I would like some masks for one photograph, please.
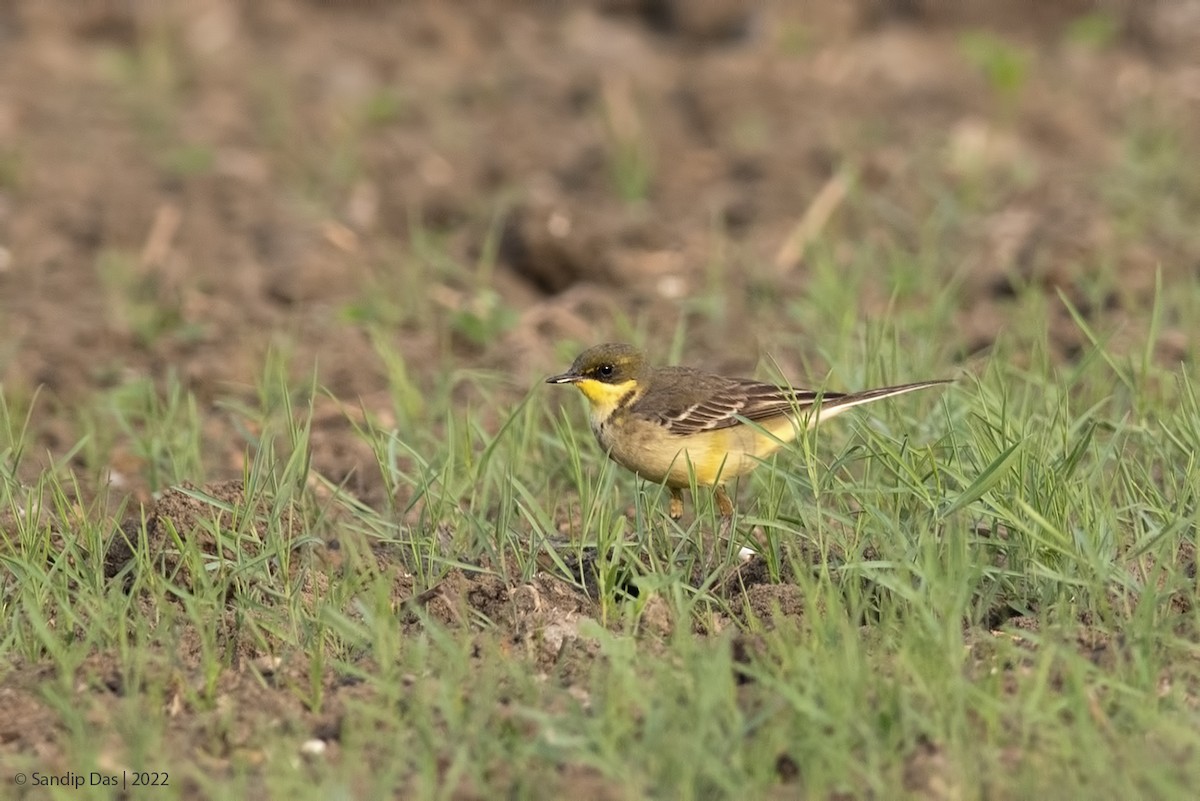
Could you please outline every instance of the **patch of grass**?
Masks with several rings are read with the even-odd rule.
[[[981,31],[972,31],[963,34],[960,40],[960,47],[964,57],[975,69],[979,70],[997,97],[1006,118],[1010,118],[1028,81],[1033,56],[1024,48],[992,33]]]
[[[99,56],[100,73],[105,76],[117,91],[120,102],[129,110],[141,133],[157,146],[172,140],[176,124],[193,76],[182,31],[163,19],[140,26],[134,41],[129,46],[105,48]]]
[[[96,268],[102,287],[106,294],[110,325],[118,332],[128,335],[138,345],[147,347],[168,336],[183,342],[195,341],[204,335],[202,325],[185,320],[178,289],[165,284],[159,271],[130,253],[112,249],[100,252],[97,258]]]
[[[1120,26],[1118,21],[1110,11],[1099,10],[1082,15],[1068,25],[1065,35],[1066,41],[1096,50],[1101,50],[1111,46],[1120,34]]]
[[[343,308],[342,316],[348,322],[370,328],[404,325],[419,329],[435,329],[446,335],[446,347],[454,339],[480,348],[494,342],[516,324],[518,315],[495,288],[493,282],[502,213],[493,212],[487,221],[479,253],[473,264],[465,264],[453,255],[443,235],[415,219],[410,220],[410,241],[403,251],[388,259],[373,280],[366,282],[360,298]]]
[[[171,174],[181,178],[209,173],[213,168],[216,156],[214,151],[210,146],[199,144],[183,144],[164,152],[160,157],[159,161],[162,169]]]
[[[646,199],[651,189],[654,177],[654,152],[637,104],[634,85],[628,80],[614,76],[605,81],[602,94],[603,104],[602,108],[606,148],[610,174],[618,196],[627,203],[637,203]]]
[[[364,124],[371,126],[382,126],[402,120],[410,113],[411,100],[395,88],[385,88],[372,93],[362,104],[360,113]]]
[[[403,88],[386,86],[374,89],[363,96],[350,92],[348,97],[331,99],[327,113],[313,114],[305,87],[297,85],[291,77],[273,67],[265,67],[252,77],[258,102],[255,108],[258,136],[274,156],[275,165],[286,181],[317,209],[335,217],[342,217],[342,204],[355,186],[372,179],[373,143],[405,121],[411,112],[411,100]]]
[[[317,214],[331,214],[353,185],[362,177],[364,166],[361,149],[365,118],[355,109],[336,110],[315,122],[304,114],[308,106],[297,97],[300,91],[283,71],[269,65],[252,76],[258,137],[272,155],[274,166],[287,186],[311,205]]]
[[[1186,221],[1200,209],[1200,182],[1185,166],[1197,158],[1196,147],[1184,137],[1172,120],[1170,112],[1147,105],[1143,112],[1129,119],[1122,157],[1116,160],[1111,171],[1100,177],[1102,193],[1113,212],[1113,221],[1122,235],[1132,239],[1143,236],[1163,236],[1200,249],[1200,238]]]
[[[776,46],[781,54],[793,57],[801,57],[810,54],[814,48],[814,34],[809,28],[797,22],[789,22],[781,25],[776,36]]]
[[[25,160],[19,149],[9,146],[0,149],[0,189],[9,191],[18,190],[22,183],[26,169]]]
[[[990,358],[954,385],[854,411],[800,438],[737,487],[739,517],[725,542],[708,492],[695,493],[682,522],[667,519],[665,492],[613,466],[594,443],[577,398],[510,384],[506,376],[461,368],[446,349],[437,379],[421,379],[382,322],[366,323],[387,378],[388,399],[345,409],[346,424],[370,455],[382,488],[371,504],[314,468],[314,409],[329,400],[314,384],[286,381],[283,355],[271,356],[254,391],[218,399],[245,451],[233,483],[199,483],[229,470],[206,457],[196,398],[176,380],[127,382],[80,409],[73,454],[24,481],[18,469],[28,453],[24,403],[0,394],[0,663],[11,719],[54,726],[59,763],[74,771],[169,770],[173,781],[162,797],[393,795],[432,799],[455,792],[522,797],[591,790],[627,797],[701,797],[954,795],[1189,797],[1199,779],[1196,704],[1200,689],[1195,551],[1200,521],[1200,402],[1189,374],[1157,363],[1150,348],[1123,353],[1081,312],[1028,286],[1014,301],[1012,330],[994,344]],[[955,375],[954,285],[930,277],[946,267],[932,253],[865,249],[846,260],[818,241],[811,254],[807,301],[764,305],[781,349],[833,366],[809,376],[836,389]],[[143,505],[85,486],[122,449],[158,498]],[[1075,362],[1052,363],[1047,330],[1066,307],[1086,344]],[[1146,322],[1151,340],[1176,300],[1162,291]],[[38,756],[5,754],[12,771],[47,770]],[[869,291],[886,301],[869,321],[854,312]],[[738,547],[758,548],[762,559],[741,564]],[[422,274],[433,274],[439,249],[430,245]],[[485,257],[472,284],[489,285]]]

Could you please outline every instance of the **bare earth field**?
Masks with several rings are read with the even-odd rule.
[[[1200,661],[1195,560],[1199,426],[1191,384],[1200,342],[1200,2],[957,2],[911,0],[506,2],[13,0],[0,7],[0,650],[0,797],[116,797],[112,788],[14,785],[12,776],[170,772],[168,787],[126,789],[120,797],[521,797],[1020,798],[1061,787],[1068,797],[1182,797],[1200,762]],[[816,452],[861,495],[832,491],[791,455],[794,476],[742,484],[746,537],[774,555],[677,569],[680,529],[665,521],[658,493],[606,468],[572,392],[538,385],[589,343],[635,340],[661,359],[846,388],[957,375],[958,386],[841,429]],[[882,574],[906,562],[933,570],[943,559],[972,577],[969,591],[920,597],[924,582]],[[1162,779],[1118,787],[1091,767],[1115,753]],[[948,643],[957,656],[941,691],[926,656]],[[834,689],[819,703],[789,693],[824,676]],[[1115,520],[1057,492],[1073,481]],[[838,685],[837,660],[864,666],[860,684]],[[711,504],[699,498],[689,533],[713,527]],[[1118,563],[1121,582],[1070,566]],[[911,471],[841,461],[862,451]],[[907,614],[926,634],[889,640]],[[610,544],[657,542],[611,560]],[[1019,418],[1045,401],[1045,427]],[[961,554],[940,538],[971,533]],[[1042,435],[1058,456],[1036,463]],[[960,713],[939,711],[961,687]],[[1043,710],[1064,727],[1039,729]]]

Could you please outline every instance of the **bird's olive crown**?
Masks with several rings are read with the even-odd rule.
[[[580,355],[573,364],[570,371],[573,375],[610,384],[620,384],[638,377],[645,367],[645,360],[643,354],[632,346],[624,344],[609,343],[592,347]]]

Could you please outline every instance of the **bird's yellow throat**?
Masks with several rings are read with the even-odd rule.
[[[618,384],[610,384],[591,379],[583,379],[574,383],[590,402],[592,418],[598,420],[605,420],[617,409],[621,401],[636,392],[638,382],[632,379]]]

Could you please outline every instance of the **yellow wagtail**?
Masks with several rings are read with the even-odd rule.
[[[950,382],[934,380],[850,393],[818,392],[779,386],[750,379],[731,378],[686,367],[652,367],[642,352],[627,344],[601,344],[580,354],[566,373],[548,378],[547,383],[576,385],[590,403],[592,431],[611,459],[651,482],[664,483],[671,492],[669,514],[677,520],[683,512],[682,489],[689,487],[693,474],[697,485],[712,486],[721,516],[730,518],[734,508],[722,484],[751,471],[766,457],[797,436],[800,431],[858,405]]]

